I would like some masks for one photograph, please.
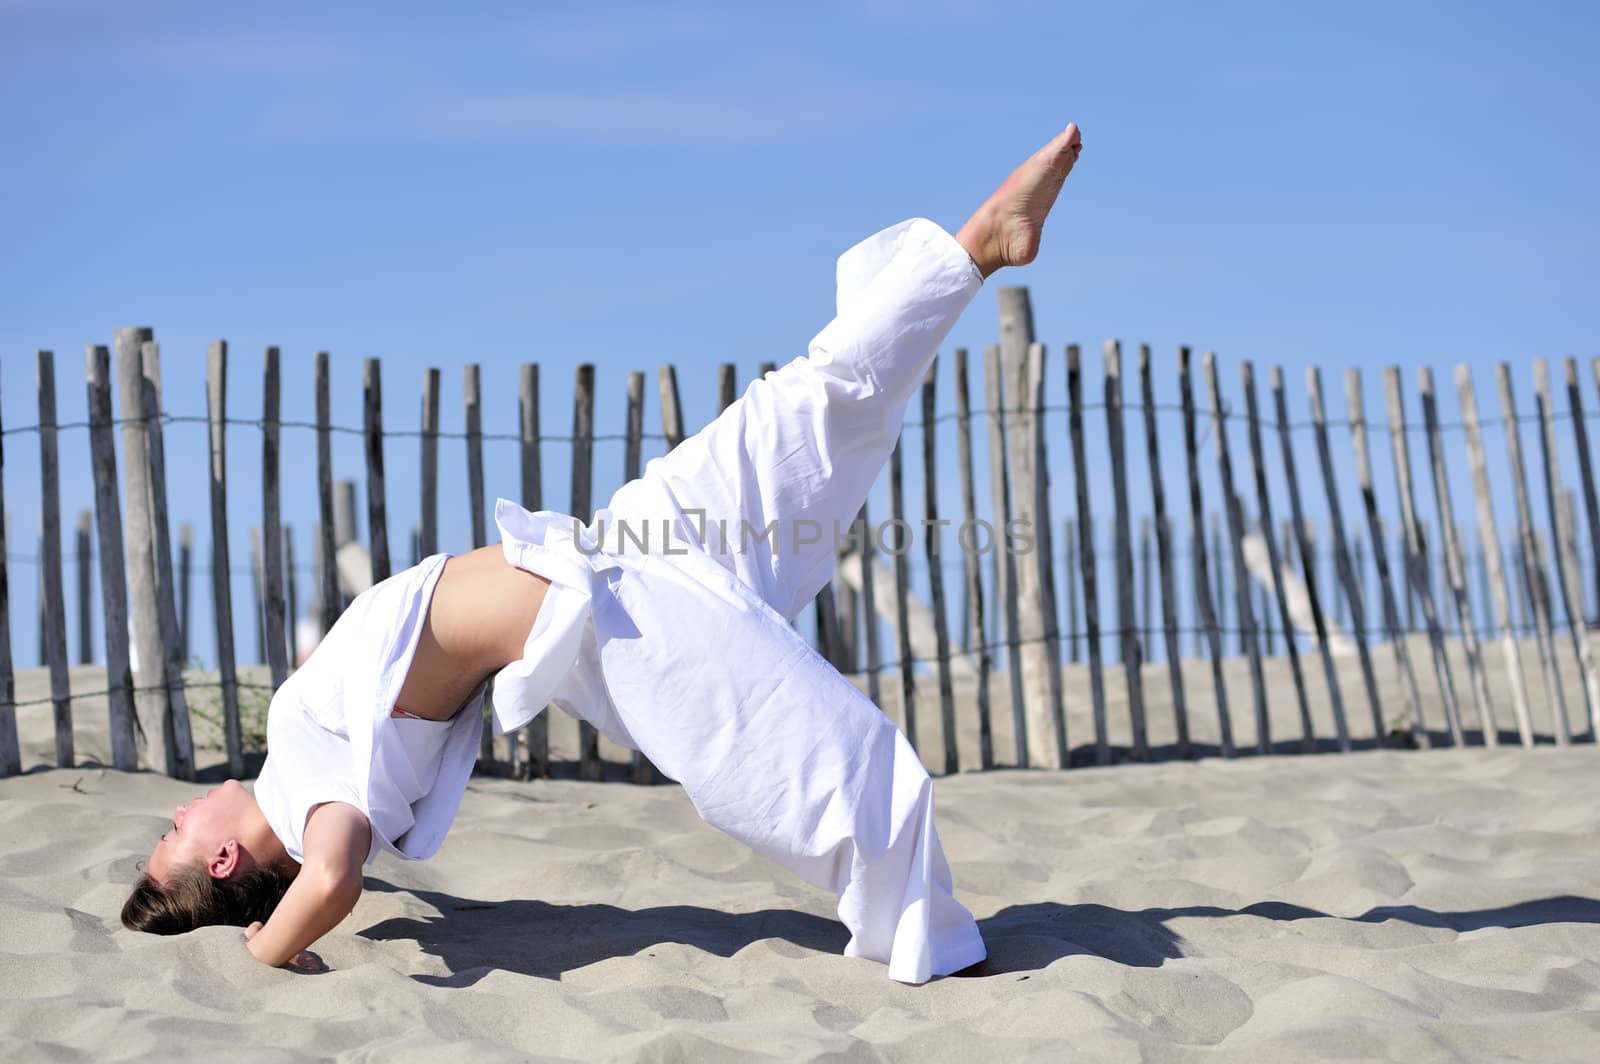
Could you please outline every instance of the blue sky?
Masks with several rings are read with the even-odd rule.
[[[1169,400],[1178,343],[1219,351],[1232,390],[1240,357],[1285,365],[1298,417],[1305,365],[1368,367],[1368,408],[1382,411],[1377,366],[1433,364],[1453,415],[1452,364],[1472,363],[1487,412],[1495,360],[1513,362],[1524,408],[1531,407],[1530,358],[1596,355],[1600,97],[1595,4],[1009,4],[872,2],[845,6],[473,4],[466,14],[434,5],[234,6],[0,0],[0,411],[8,428],[36,422],[33,350],[55,351],[63,422],[82,418],[82,345],[108,342],[117,325],[152,324],[162,344],[170,411],[203,414],[204,346],[220,336],[232,346],[230,413],[258,415],[262,347],[283,348],[285,418],[310,416],[312,352],[332,351],[336,421],[359,425],[360,358],[382,357],[389,425],[414,429],[423,367],[443,367],[445,428],[461,428],[460,365],[483,364],[488,430],[514,432],[516,363],[541,363],[545,432],[566,431],[574,365],[597,363],[601,432],[620,427],[626,371],[651,371],[647,428],[659,430],[653,369],[676,363],[692,427],[713,413],[713,365],[734,360],[745,384],[760,360],[794,357],[832,313],[832,259],[853,241],[909,215],[928,215],[953,231],[1012,166],[1069,119],[1082,125],[1086,148],[1033,268],[998,280],[1029,286],[1059,403],[1061,344],[1083,343],[1097,391],[1102,340],[1152,344]],[[21,433],[4,440],[11,553],[32,554],[37,515],[37,443]],[[202,429],[170,427],[174,511],[207,543]],[[230,433],[235,564],[259,495],[258,435]],[[284,442],[293,485],[285,504],[304,560],[314,509],[308,434]],[[391,541],[401,557],[416,501],[413,441],[390,444]],[[65,520],[92,502],[82,430],[62,438]],[[32,663],[32,569],[14,568],[12,617],[19,663]],[[979,349],[995,337],[993,290],[982,294],[946,346]],[[443,485],[442,546],[467,546],[462,477]],[[1057,518],[1068,517],[1071,482],[1064,424],[1050,424]],[[516,492],[515,446],[490,446],[488,494]],[[603,500],[620,477],[621,446],[599,445],[595,495]],[[546,506],[565,504],[567,449],[551,445]],[[361,477],[359,447],[341,439],[338,475]],[[1459,470],[1455,509],[1470,523],[1470,487]],[[465,460],[448,440],[440,458],[447,475]],[[1170,458],[1181,436],[1170,418],[1162,432]],[[952,476],[941,505],[958,505]]]

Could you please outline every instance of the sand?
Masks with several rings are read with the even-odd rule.
[[[193,786],[145,773],[35,767],[0,786],[0,1059],[441,1059],[811,1060],[1366,1060],[1593,1060],[1600,1036],[1600,751],[1586,742],[1567,749],[1390,750],[964,774],[938,780],[939,823],[961,898],[978,916],[992,956],[971,973],[912,988],[890,982],[879,965],[838,955],[847,939],[827,897],[701,824],[677,787],[475,778],[444,848],[429,862],[375,861],[356,912],[315,948],[329,970],[314,976],[264,968],[247,955],[239,929],[212,928],[172,939],[126,932],[116,918],[138,862]],[[20,711],[28,765],[51,756],[48,706]],[[87,699],[79,710],[79,760],[105,756],[101,712]],[[1274,716],[1292,740],[1299,712],[1274,671]],[[1092,759],[1092,726],[1077,707],[1070,726],[1079,755]],[[1195,662],[1190,698],[1208,708],[1206,670]],[[44,690],[43,676],[22,673],[19,698]],[[75,689],[92,690],[101,677],[89,668],[74,671]],[[1249,717],[1248,686],[1235,691],[1235,717]],[[997,750],[1011,749],[997,701]],[[556,721],[558,754],[570,722]],[[922,749],[940,750],[936,727]],[[964,759],[976,736],[963,727]]]

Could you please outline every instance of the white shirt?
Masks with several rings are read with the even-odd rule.
[[[255,797],[269,823],[293,859],[302,862],[305,819],[315,805],[336,800],[352,804],[369,817],[373,835],[368,861],[384,850],[411,858],[434,853],[455,811],[477,752],[480,722],[474,710],[444,723],[391,716],[420,636],[428,604],[448,556],[441,553],[374,586],[354,600],[308,660],[274,693],[267,720],[268,756],[255,786]]]

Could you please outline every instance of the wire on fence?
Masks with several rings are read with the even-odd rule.
[[[1074,640],[1071,634],[1059,634],[986,640],[973,643],[966,649],[952,649],[948,660],[968,658],[1009,648],[1051,643],[1066,647]],[[1236,638],[1247,634],[1260,636],[1260,629],[1229,625],[1204,626],[1188,624],[1175,626],[1174,632],[1186,638],[1215,630],[1220,636]],[[185,691],[219,689],[225,686],[221,681],[185,681],[180,684],[135,685],[127,689],[135,694],[179,687]],[[853,670],[851,675],[865,675],[868,671],[887,672],[897,670],[902,662],[908,660],[914,665],[939,665],[939,658],[914,655],[910,659],[900,658],[879,661],[874,668]],[[50,704],[54,701],[49,695],[38,698],[0,702],[0,709],[8,706],[19,708]],[[101,690],[71,693],[69,700],[108,697],[124,688],[114,687]],[[1511,624],[1511,633],[1518,638],[1529,638],[1537,635],[1537,626],[1531,622]],[[277,689],[271,685],[238,680],[234,685],[237,689],[274,693]],[[1474,625],[1472,631],[1480,637],[1500,637],[1503,629],[1497,625]],[[1390,637],[1387,629],[1368,626],[1359,633],[1380,643]],[[1102,632],[1102,641],[1109,642],[1119,634],[1114,626]],[[1164,634],[1165,626],[1155,625],[1147,629],[1141,626],[1136,630]],[[1356,630],[1342,627],[1329,633],[1355,636]],[[1424,635],[1421,630],[1408,629],[1399,633],[1404,637]],[[1454,639],[1460,636],[1459,630],[1453,629],[1446,634]],[[1160,659],[1144,657],[1142,663],[1149,665]],[[1299,632],[1301,638],[1313,639],[1313,633]],[[1204,660],[1198,654],[1183,660]]]
[[[1033,417],[1040,413],[1066,414],[1070,409],[1066,404],[1046,404],[1040,407],[975,408],[966,416],[975,419],[999,415],[1003,421],[1020,416]],[[441,430],[425,433],[420,429],[384,429],[382,438],[415,439],[427,435],[438,439],[468,440],[468,431]],[[1575,420],[1570,409],[1543,414],[1519,412],[1512,420],[1521,425],[1541,425],[1547,416],[1552,423]],[[1290,432],[1313,431],[1315,423],[1309,420],[1292,420],[1284,424],[1274,419],[1259,418],[1254,421],[1262,428],[1287,428]],[[931,419],[909,419],[903,422],[904,428],[913,429],[960,420],[963,415],[954,412],[940,414]],[[160,413],[155,419],[164,424],[210,424],[206,416]],[[472,437],[488,441],[525,442],[520,434],[486,431]],[[45,426],[35,423],[4,428],[0,436],[36,434]],[[322,426],[312,421],[285,419],[274,423],[280,428],[319,430]],[[223,420],[227,426],[264,428],[266,419],[229,417]],[[1326,427],[1347,429],[1359,425],[1374,427],[1373,422],[1329,417]],[[363,437],[365,428],[332,424],[325,427],[333,433]],[[572,443],[579,438],[567,434],[540,434],[536,437],[539,442]],[[1225,404],[1221,420],[1249,424],[1251,419]],[[624,433],[595,433],[584,440],[626,442],[630,437]],[[55,430],[87,429],[93,424],[88,421],[56,422]],[[147,423],[151,418],[111,418],[110,427]],[[1179,413],[1184,408],[1179,403],[1157,402],[1152,409],[1167,413]],[[1440,431],[1465,432],[1464,421],[1439,422]],[[1428,426],[1408,420],[1403,429],[1410,434],[1425,434]],[[1084,413],[1105,411],[1105,402],[1087,402],[1081,406]],[[1600,410],[1582,412],[1582,421],[1600,424]],[[642,439],[665,441],[669,438],[663,433],[642,432]],[[1483,419],[1485,423],[1505,423],[1505,417]]]

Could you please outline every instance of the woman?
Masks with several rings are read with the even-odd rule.
[[[890,979],[917,984],[983,960],[986,951],[971,914],[953,898],[951,876],[933,824],[931,781],[900,731],[793,631],[788,622],[832,575],[836,535],[846,533],[897,438],[905,407],[951,327],[988,275],[1036,256],[1043,223],[1082,147],[1074,124],[1016,169],[955,236],[920,218],[871,236],[838,260],[838,315],[811,343],[808,354],[756,381],[712,423],[625,485],[586,527],[564,515],[496,503],[501,544],[457,557],[436,555],[360,594],[308,661],[275,693],[268,716],[268,754],[253,795],[232,781],[177,810],[122,914],[127,927],[169,934],[216,922],[246,926],[247,949],[265,963],[282,966],[341,921],[360,898],[362,866],[382,850],[417,860],[435,853],[455,813],[481,740],[483,690],[493,675],[495,733],[514,731],[553,702],[622,745],[640,750],[683,789],[706,821],[838,896],[838,915],[853,935],[844,953],[886,962]]]

